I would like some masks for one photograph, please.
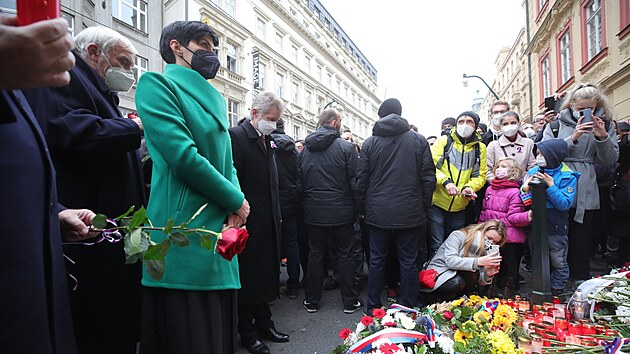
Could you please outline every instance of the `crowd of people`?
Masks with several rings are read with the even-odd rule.
[[[290,336],[276,329],[269,304],[282,295],[294,300],[304,286],[303,307],[311,314],[320,310],[323,290],[339,287],[344,313],[368,312],[383,306],[384,291],[402,306],[414,307],[475,292],[508,296],[519,290],[521,260],[527,265],[529,227],[537,215],[528,202],[530,181],[546,184],[547,225],[553,294],[564,293],[568,281],[588,280],[590,253],[597,247],[614,262],[630,261],[630,234],[622,221],[630,214],[630,147],[628,122],[616,121],[604,93],[593,84],[580,85],[555,97],[563,102],[560,112],[542,111],[527,125],[505,100],[492,103],[489,128],[482,123],[477,113],[468,111],[442,121],[442,135],[425,137],[402,116],[402,103],[392,97],[381,103],[371,136],[359,145],[350,131],[343,131],[343,113],[333,108],[321,111],[317,130],[297,142],[284,133],[284,101],[269,91],[255,96],[248,116],[230,128],[224,98],[211,83],[221,65],[217,56],[218,37],[208,25],[195,21],[176,21],[163,28],[159,50],[166,65],[163,73],[147,72],[136,85],[137,114],[125,118],[118,107],[118,92],[128,91],[136,83],[131,69],[137,52],[132,43],[119,33],[104,27],[89,27],[71,39],[64,19],[49,20],[18,28],[14,17],[0,16],[0,146],[1,152],[0,203],[0,278],[6,285],[0,296],[0,349],[8,353],[235,353],[239,343],[252,354],[270,353],[264,341],[287,342]],[[182,224],[205,205],[189,226],[220,232],[225,226],[246,227],[250,235],[243,253],[229,261],[204,249],[194,234],[188,247],[173,247],[168,254],[163,279],[155,280],[139,264],[125,264],[124,242],[106,242],[90,229],[95,212],[117,217],[133,206],[145,206],[153,225]],[[281,259],[286,259],[287,284],[280,284]],[[367,299],[359,298],[361,279],[367,276]],[[156,243],[169,236],[158,230],[150,235]]]

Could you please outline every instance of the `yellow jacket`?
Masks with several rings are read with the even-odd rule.
[[[476,192],[480,190],[485,184],[487,171],[487,158],[486,147],[481,140],[480,136],[476,132],[465,145],[456,134],[456,130],[453,128],[450,134],[439,137],[431,148],[433,160],[436,165],[436,188],[433,195],[433,204],[447,211],[456,212],[464,210],[468,204],[468,200],[463,196],[449,196],[445,188],[446,182],[452,182],[457,186],[460,191],[468,186]],[[444,149],[448,141],[450,135],[453,141],[449,152],[442,158],[445,153]],[[479,143],[479,161],[476,162],[475,145]],[[438,165],[441,160],[441,166]]]

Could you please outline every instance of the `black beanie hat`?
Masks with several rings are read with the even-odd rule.
[[[382,118],[390,114],[395,114],[399,116],[400,116],[402,112],[402,108],[401,104],[397,99],[393,98],[390,98],[386,100],[380,105],[378,112],[379,118]]]
[[[446,118],[441,122],[441,127],[444,127],[444,125],[449,124],[452,126],[455,126],[456,124],[456,120],[454,118],[450,117]]]
[[[472,117],[475,123],[475,129],[477,128],[480,121],[480,119],[478,115],[474,112],[470,111],[464,111],[466,112],[462,112],[459,116],[458,114],[457,120],[460,120],[458,119],[463,116],[467,116]]]

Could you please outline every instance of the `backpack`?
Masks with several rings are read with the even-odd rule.
[[[451,150],[453,143],[453,139],[451,135],[447,135],[447,142],[444,147],[443,153],[436,165],[436,167],[439,171],[443,165],[445,158],[450,164],[448,156]],[[475,155],[475,162],[473,166],[472,175],[471,173],[471,178],[479,177],[480,163],[480,149],[479,144],[482,142],[478,142],[478,143],[474,145]]]

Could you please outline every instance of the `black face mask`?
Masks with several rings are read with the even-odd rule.
[[[194,54],[190,63],[188,63],[193,70],[197,71],[200,75],[206,79],[214,79],[220,67],[220,62],[215,52],[200,49],[192,53]],[[190,49],[185,46],[183,47],[187,49],[192,52]]]

